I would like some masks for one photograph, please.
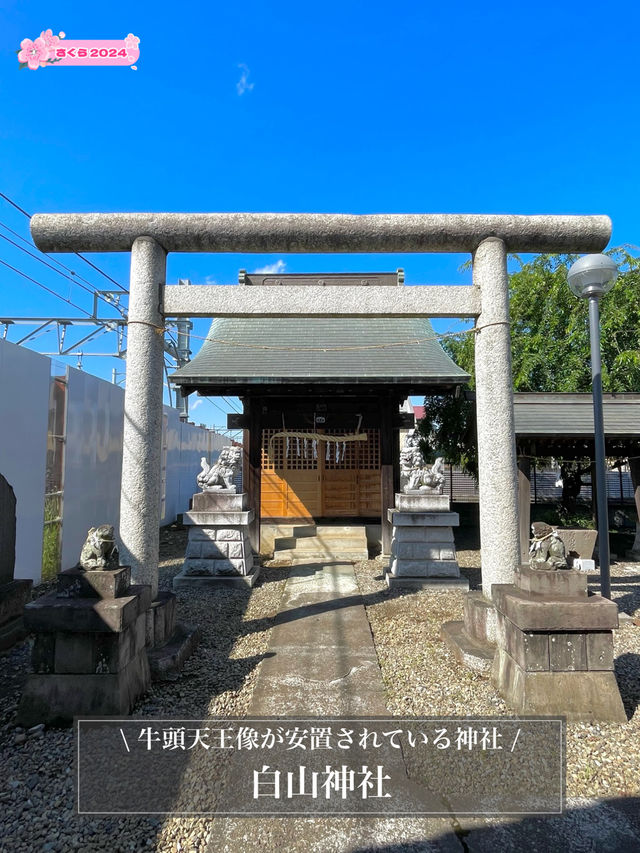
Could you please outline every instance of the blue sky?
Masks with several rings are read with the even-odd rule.
[[[5,0],[0,8],[0,119],[1,191],[30,213],[65,211],[223,211],[607,213],[614,219],[613,245],[638,242],[639,155],[638,66],[633,40],[640,18],[638,3],[555,2],[517,3],[348,2],[298,3],[28,3]],[[177,254],[169,256],[168,281],[234,283],[240,268],[253,270],[277,263],[287,271],[405,269],[408,283],[466,282],[470,273],[458,271],[465,255],[254,256]],[[23,38],[35,38],[47,27],[70,38],[124,38],[129,32],[141,38],[138,68],[52,68],[19,71],[16,53]],[[82,315],[79,311],[0,265],[3,316]],[[86,310],[91,310],[91,295],[0,239],[0,257]],[[128,255],[89,255],[93,262],[125,287],[128,279]],[[57,257],[96,287],[107,290],[112,284],[73,255]],[[28,220],[0,198],[0,222],[28,238]],[[85,357],[83,368],[109,378],[121,361]],[[193,411],[195,421],[224,424],[224,412],[204,402]],[[205,335],[209,323],[198,321],[195,335]],[[101,351],[114,343],[105,336],[94,348]],[[45,351],[47,336],[28,344]]]

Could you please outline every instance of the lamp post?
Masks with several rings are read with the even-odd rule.
[[[577,297],[589,300],[590,339],[596,468],[597,512],[601,593],[604,598],[611,598],[607,492],[603,414],[599,309],[599,299],[611,289],[617,277],[618,272],[616,264],[610,257],[600,254],[589,254],[576,261],[569,270],[567,278],[570,289]]]

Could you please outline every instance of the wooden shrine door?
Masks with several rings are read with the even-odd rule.
[[[380,433],[378,429],[366,429],[367,441],[335,442],[314,441],[300,437],[273,437],[281,430],[265,429],[262,433],[261,517],[265,519],[298,519],[378,516],[381,511]],[[303,433],[314,432],[310,429],[296,431]]]

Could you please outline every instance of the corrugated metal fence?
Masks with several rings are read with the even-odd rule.
[[[559,469],[549,469],[539,470],[532,464],[531,471],[531,503],[542,503],[559,501],[562,495],[562,486],[557,484],[560,473]],[[463,472],[457,466],[445,465],[446,477],[444,489],[453,502],[478,502],[478,488],[473,478]],[[633,503],[633,491],[630,473],[616,469],[607,472],[608,499],[610,503]],[[591,488],[589,475],[584,475],[585,484],[580,491],[579,500],[587,503],[591,503]]]

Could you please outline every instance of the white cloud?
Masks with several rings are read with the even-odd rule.
[[[201,398],[196,398],[190,405],[190,411],[194,410],[203,403],[203,399]]]
[[[286,263],[282,259],[278,259],[274,264],[267,265],[261,268],[259,268],[253,271],[254,274],[276,274],[283,273],[286,268]]]
[[[248,81],[248,77],[250,73],[250,70],[246,64],[241,63],[237,66],[242,70],[241,79],[237,82],[236,86],[237,92],[239,96],[243,95],[247,91],[251,91],[254,87],[254,83]]]
[[[217,283],[216,279],[212,276],[208,274],[205,278],[205,284],[208,285],[216,285]]]

